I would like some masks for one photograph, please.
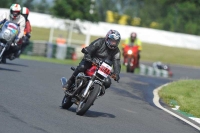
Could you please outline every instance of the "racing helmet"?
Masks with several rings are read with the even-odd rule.
[[[26,18],[28,18],[29,13],[29,9],[27,7],[23,7],[21,11],[21,14]]]
[[[135,32],[132,32],[130,35],[131,41],[134,41],[136,39],[137,35]]]
[[[12,4],[10,8],[10,17],[13,19],[18,19],[20,17],[21,7],[19,4]]]
[[[108,47],[108,48],[112,49],[116,49],[118,46],[120,42],[121,38],[120,33],[118,31],[114,30],[109,30],[106,36],[105,40],[106,44]]]

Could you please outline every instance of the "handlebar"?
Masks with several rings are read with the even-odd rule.
[[[98,63],[92,60],[90,60],[86,58],[85,59],[85,60],[92,63],[92,65],[99,67],[101,63],[101,61],[98,62]],[[116,78],[116,74],[112,72],[108,75],[115,80]],[[117,82],[119,83],[118,80]]]
[[[98,67],[99,65],[99,64],[92,60],[85,58],[83,59],[89,62],[93,64],[91,65],[94,65]]]

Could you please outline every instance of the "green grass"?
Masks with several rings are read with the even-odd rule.
[[[81,61],[79,60],[74,60],[68,59],[62,60],[60,59],[48,58],[40,56],[35,56],[21,55],[20,57],[21,59],[32,60],[44,62],[47,62],[59,64],[69,64],[74,66],[75,65],[79,65],[77,64]]]
[[[179,106],[180,106],[180,110],[193,115],[197,117],[200,117],[200,80],[179,80],[181,81],[174,82],[170,84],[169,85],[162,88],[160,92],[159,90],[159,95],[164,102],[171,106],[170,101],[172,100],[176,101]]]
[[[49,40],[50,30],[51,29],[46,28],[32,27],[32,34],[31,39],[32,41],[36,40],[40,40],[47,41]],[[69,33],[67,31],[56,29],[54,29],[54,33],[53,35],[55,38],[61,36],[64,38],[68,39],[68,37]],[[86,36],[82,34],[73,32],[72,35],[72,41],[73,39],[78,40],[84,42],[85,42]],[[90,41],[92,41],[96,39],[97,37],[97,36],[91,36]],[[55,39],[54,38],[53,43],[55,43]],[[98,36],[98,38],[99,37],[101,36]]]
[[[21,55],[20,58],[23,59],[28,60],[32,60],[44,62],[47,62],[59,64],[66,64],[74,66],[77,66],[81,60],[81,59],[76,60],[66,59],[64,60],[52,58],[48,58],[40,56],[33,56],[25,55]],[[121,67],[121,71],[124,72],[126,71],[126,68],[123,64]],[[139,69],[137,69],[136,68],[135,73],[139,73]]]
[[[31,39],[32,41],[35,40],[43,40],[48,41],[49,40],[50,30],[51,29],[44,28],[32,27]]]
[[[171,47],[159,45],[151,44],[143,44],[143,50],[141,54],[141,59],[147,61],[161,61],[165,63],[172,64],[178,64],[192,66],[200,66],[200,61],[199,59],[200,55],[200,51],[198,50],[187,49],[183,48]]]

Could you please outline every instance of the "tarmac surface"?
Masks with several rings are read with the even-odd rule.
[[[200,69],[178,66],[171,66],[175,76],[172,78],[161,78],[137,75],[129,73],[121,73],[121,78],[119,84],[112,79],[112,86],[108,89],[106,91],[105,95],[97,99],[92,107],[87,112],[84,116],[77,116],[75,112],[77,106],[73,105],[69,110],[60,109],[60,105],[64,94],[61,88],[60,79],[63,76],[67,78],[71,76],[72,72],[69,65],[64,65],[17,59],[9,62],[6,64],[0,64],[0,71],[1,75],[0,82],[1,85],[0,90],[0,133],[66,133],[64,132],[75,133],[79,132],[86,133],[142,133],[146,132],[151,133],[169,133],[173,132],[178,133],[199,133],[199,131],[182,121],[174,117],[155,106],[153,102],[153,90],[161,85],[172,82],[172,81],[187,78],[191,78],[196,79],[200,78],[197,73]]]

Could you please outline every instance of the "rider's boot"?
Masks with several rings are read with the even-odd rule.
[[[63,89],[65,91],[69,90],[71,86],[75,81],[75,77],[77,76],[80,71],[81,70],[77,67],[72,75],[64,86]]]
[[[65,91],[69,90],[71,86],[74,82],[75,80],[75,76],[73,74],[71,77],[63,87],[64,92]]]

